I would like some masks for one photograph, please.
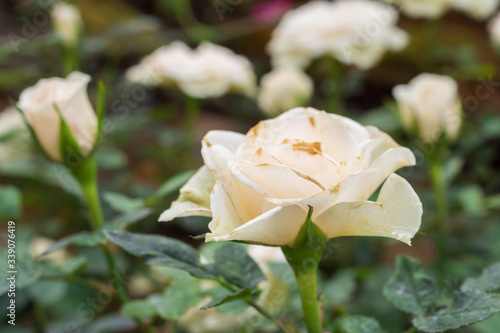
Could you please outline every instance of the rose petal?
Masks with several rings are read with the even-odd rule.
[[[238,240],[280,246],[293,244],[298,233],[307,216],[307,212],[297,205],[283,207],[277,207],[244,224],[229,234],[217,237],[213,237],[214,240]]]
[[[206,141],[202,141],[202,155],[206,166],[212,173],[219,183],[220,182],[231,198],[239,198],[233,202],[241,218],[245,221],[249,221],[262,213],[262,203],[264,195],[266,191],[264,187],[256,185],[251,187],[235,179],[230,169],[229,163],[232,159],[233,155],[228,149],[220,145],[208,146]]]
[[[257,164],[246,161],[236,161],[232,166],[232,174],[240,181],[253,188],[257,189],[256,186],[261,186],[266,189],[266,193],[280,199],[297,198],[305,198],[316,194],[322,191],[321,185],[313,179],[285,165],[271,164]]]
[[[216,130],[212,130],[207,133],[203,139],[203,140],[207,146],[211,146],[220,145],[224,147],[230,151],[230,152],[234,153],[238,147],[245,138],[244,134],[228,131]]]
[[[208,226],[211,231],[214,238],[228,234],[243,224],[243,222],[237,212],[230,197],[220,183],[217,181],[210,196],[211,209],[213,218]]]
[[[390,223],[382,204],[368,201],[360,201],[358,202],[342,202],[328,209],[315,218],[312,219],[325,234],[329,238],[345,236],[378,236],[393,237]]]
[[[396,174],[392,174],[384,184],[381,190],[377,201],[383,205],[386,211],[390,221],[394,235],[400,240],[409,244],[412,238],[419,229],[423,212],[422,203],[412,187],[406,180]]]
[[[404,242],[410,245],[411,239],[418,230],[421,222],[422,210],[422,205],[416,194],[409,184],[404,179],[394,174],[389,177],[384,185],[379,196],[378,202],[363,201],[355,202],[342,202],[328,209],[317,217],[313,217],[313,221],[320,227],[328,238],[344,236],[377,236],[394,238]]]
[[[215,181],[207,167],[202,166],[180,190],[180,195],[178,199],[172,203],[171,207],[163,212],[158,221],[170,221],[177,217],[192,216],[212,216],[210,208],[210,194],[214,186]]]

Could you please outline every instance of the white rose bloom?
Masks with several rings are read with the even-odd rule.
[[[150,87],[154,87],[161,85],[168,87],[173,87],[176,83],[176,79],[172,74],[178,68],[186,65],[186,59],[190,58],[192,50],[182,42],[177,41],[168,45],[160,47],[151,54],[143,58],[139,64],[131,67],[127,70],[126,75],[127,80]]]
[[[417,124],[419,137],[426,143],[436,142],[444,131],[450,140],[455,140],[459,132],[461,123],[461,106],[459,100],[457,83],[451,77],[425,73],[419,75],[410,81],[409,85],[399,85],[393,88],[393,95],[397,101],[401,119],[403,125],[407,131],[412,131]]]
[[[453,0],[453,6],[457,9],[466,13],[472,17],[478,20],[482,20],[486,19],[494,13],[497,9],[500,3],[500,0]]]
[[[262,77],[261,84],[258,96],[258,103],[260,107],[265,113],[271,117],[277,116],[285,111],[295,107],[302,106],[309,101],[313,93],[313,82],[311,78],[301,70],[294,68],[284,67],[272,71]]]
[[[55,4],[53,8],[51,13],[53,25],[56,33],[66,45],[73,47],[77,44],[81,34],[83,27],[83,22],[78,8],[74,5],[66,3],[60,2]]]
[[[181,198],[160,216],[160,221],[169,221],[178,216],[197,215],[212,215],[212,220],[209,225],[211,233],[207,234],[207,241],[237,240],[260,244],[281,246],[292,244],[305,220],[310,206],[314,208],[312,219],[328,238],[344,236],[381,236],[395,238],[409,244],[421,224],[422,206],[418,197],[408,182],[393,173],[399,168],[415,164],[415,157],[409,149],[399,146],[391,137],[374,127],[364,127],[351,119],[309,108],[296,108],[284,113],[277,118],[261,122],[245,135],[226,131],[210,131],[203,140],[202,154],[205,164],[200,170],[181,190]],[[377,201],[367,201],[376,189],[383,184]]]
[[[488,29],[492,42],[495,46],[500,47],[500,13],[497,13],[491,20],[488,25]]]
[[[415,18],[420,18],[435,19],[441,17],[444,13],[450,9],[453,0],[383,0],[386,2],[396,5],[402,12],[408,16]]]
[[[55,103],[60,110],[63,117],[84,154],[88,154],[93,149],[97,136],[97,116],[89,100],[86,90],[91,79],[89,75],[78,72],[73,72],[66,79],[58,78],[42,79],[34,86],[26,89],[21,93],[18,106],[24,112],[40,143],[45,152],[55,161],[63,162],[64,158],[61,154],[60,139],[60,117],[54,107]],[[75,153],[68,151],[68,156]]]
[[[206,42],[200,45],[193,51],[182,42],[175,42],[167,46],[162,47],[143,59],[140,64],[132,67],[127,73],[127,79],[133,82],[150,86],[161,83],[166,86],[176,86],[187,95],[197,98],[214,98],[219,97],[229,92],[234,92],[246,94],[253,96],[256,88],[255,77],[251,63],[244,57],[236,54],[227,48]]]
[[[352,64],[362,69],[367,69],[373,67],[380,61],[387,50],[399,51],[408,44],[408,35],[396,26],[398,15],[397,11],[388,5],[366,0],[342,0],[333,2],[321,1],[310,2],[286,14],[274,32],[268,47],[274,66],[307,66],[313,58],[327,55],[333,57],[346,64]]]

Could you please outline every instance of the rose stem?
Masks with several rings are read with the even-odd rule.
[[[321,257],[324,251],[324,245],[317,248],[300,248],[282,247],[283,252],[287,260],[294,272],[301,300],[308,333],[322,333],[320,311],[318,302],[317,281],[317,273]]]
[[[71,170],[81,185],[84,196],[88,206],[89,211],[91,215],[91,226],[94,231],[100,230],[104,223],[103,215],[99,197],[97,177],[97,164],[95,156],[91,156],[84,159],[81,164]],[[115,288],[119,297],[120,301],[124,304],[129,301],[129,297],[125,291],[125,287],[120,274],[117,268],[113,254],[107,243],[101,246],[104,253],[110,272],[110,273],[116,284]],[[144,332],[151,332],[152,329],[138,320],[138,325],[142,328]]]
[[[439,253],[439,261],[438,263],[439,269],[443,274],[444,270],[444,265],[446,262],[446,257],[447,251],[446,246],[448,211],[446,188],[445,179],[443,173],[442,161],[435,157],[430,157],[428,168],[435,199],[435,207],[437,216],[436,225],[437,233],[438,231],[437,245]]]
[[[327,100],[326,107],[326,111],[330,113],[342,114],[342,69],[342,65],[339,61],[332,57],[331,66],[331,75]]]

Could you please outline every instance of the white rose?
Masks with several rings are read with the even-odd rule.
[[[181,42],[175,42],[167,46],[162,47],[143,59],[141,63],[129,69],[127,73],[127,79],[133,82],[153,86],[161,83],[166,86],[177,87],[187,95],[196,98],[214,98],[219,97],[229,92],[243,93],[251,96],[255,94],[256,82],[251,63],[244,57],[236,54],[227,48],[206,42],[199,45],[196,50],[192,50]]]
[[[388,5],[366,0],[334,1],[336,2],[316,1],[310,2],[286,14],[274,32],[268,47],[274,66],[307,66],[312,59],[322,56],[332,56],[346,64],[352,64],[362,69],[367,69],[372,67],[380,61],[387,50],[399,51],[408,44],[408,34],[396,27],[398,12]]]
[[[78,72],[73,72],[66,79],[58,78],[42,79],[34,86],[26,89],[21,93],[18,105],[25,115],[44,151],[55,161],[63,162],[65,158],[62,154],[60,144],[60,117],[53,105],[56,104],[60,110],[63,117],[84,154],[88,154],[93,149],[97,135],[97,117],[90,103],[86,90],[91,79],[88,75]],[[73,155],[74,152],[65,150],[63,154]]]
[[[177,41],[159,48],[149,55],[143,58],[140,63],[128,69],[126,73],[127,80],[150,87],[155,87],[159,85],[162,85],[166,87],[171,87],[176,85],[176,78],[172,75],[177,67],[186,66],[186,59],[189,59],[191,55],[191,49],[182,42]]]
[[[313,82],[311,78],[301,70],[298,69],[285,67],[285,68],[276,69],[262,77],[261,84],[258,96],[258,103],[261,109],[268,115],[272,117],[279,115],[285,111],[295,107],[302,106],[309,101],[313,93]]]
[[[450,9],[453,0],[417,0],[386,0],[384,1],[398,6],[401,11],[405,14],[411,17],[418,18],[422,18],[435,19],[441,17],[446,11]]]
[[[53,8],[51,13],[54,29],[56,33],[62,40],[67,46],[73,47],[77,44],[81,34],[83,27],[83,22],[79,11],[77,7],[73,5],[66,3],[60,2],[55,4]]]
[[[451,77],[425,73],[419,75],[410,81],[409,85],[399,85],[393,88],[393,95],[397,102],[401,120],[403,125],[407,131],[412,131],[417,124],[419,137],[426,143],[432,143],[439,139],[443,131],[452,140],[456,139],[461,125],[461,107],[458,96],[458,89],[457,84]]]
[[[472,17],[478,20],[482,20],[486,19],[494,13],[500,4],[500,0],[453,0],[453,5],[455,8],[468,14]]]
[[[160,216],[160,221],[168,221],[178,216],[197,215],[212,215],[207,240],[238,240],[254,243],[279,246],[292,244],[306,218],[310,206],[314,208],[312,219],[328,238],[344,236],[382,236],[394,238],[409,243],[421,224],[422,207],[420,200],[408,182],[392,173],[403,166],[415,165],[415,157],[409,149],[400,146],[386,134],[373,127],[364,127],[350,119],[309,108],[295,108],[274,119],[261,122],[245,135],[227,131],[210,131],[203,140],[202,154],[205,165],[181,190],[181,198]],[[384,183],[376,201],[367,201],[376,189]]]
[[[491,19],[488,25],[488,29],[492,42],[496,47],[500,46],[500,13],[498,13]]]

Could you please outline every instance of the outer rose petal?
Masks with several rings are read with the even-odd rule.
[[[211,146],[220,145],[226,148],[231,152],[234,153],[238,147],[245,138],[244,134],[228,131],[217,130],[213,130],[208,132],[205,136],[203,140],[206,145],[210,147]]]
[[[386,211],[390,221],[394,235],[400,240],[409,244],[412,238],[420,228],[423,211],[422,204],[418,196],[408,182],[404,179],[396,174],[392,174],[384,184],[381,190],[377,201],[383,205]]]
[[[184,186],[180,190],[180,195],[178,199],[172,203],[171,207],[163,212],[158,221],[170,221],[177,217],[190,216],[212,216],[210,208],[210,194],[215,185],[215,181],[210,172],[206,166],[202,166]]]
[[[209,224],[209,228],[212,233],[211,235],[215,238],[219,236],[223,236],[228,234],[244,223],[239,216],[230,198],[225,190],[219,182],[216,182],[210,198],[211,207],[213,219]]]
[[[422,205],[417,195],[408,183],[402,178],[394,174],[392,174],[383,186],[379,195],[378,202],[362,201],[356,202],[342,202],[328,209],[313,220],[323,231],[328,238],[344,236],[378,236],[394,238],[402,241],[410,245],[411,239],[415,234],[420,226],[422,213]]]
[[[298,205],[292,205],[284,207],[277,207],[240,226],[229,234],[214,237],[210,234],[207,234],[207,240],[239,240],[277,246],[292,245],[299,231],[307,216],[307,212]]]

